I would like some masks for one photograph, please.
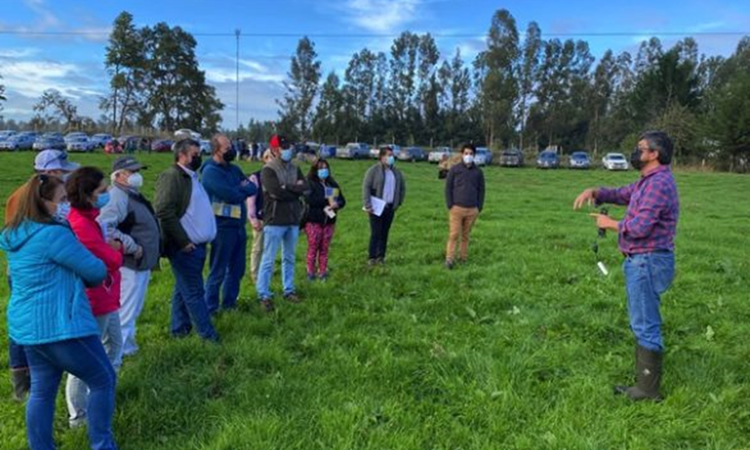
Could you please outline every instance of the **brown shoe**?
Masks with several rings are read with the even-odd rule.
[[[259,303],[261,307],[264,311],[269,313],[274,311],[275,307],[272,300],[269,298],[264,298],[259,301]]]
[[[301,301],[300,297],[295,293],[292,293],[284,295],[285,300],[286,300],[292,303],[300,303]]]

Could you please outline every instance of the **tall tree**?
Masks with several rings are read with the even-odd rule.
[[[290,71],[287,75],[289,79],[283,83],[287,91],[282,101],[278,102],[281,109],[279,113],[281,117],[281,126],[288,129],[288,133],[301,139],[306,139],[310,137],[313,111],[312,106],[317,93],[321,73],[320,68],[321,63],[317,59],[314,43],[306,35],[298,43],[295,56],[292,58]]]
[[[334,142],[339,143],[342,136],[344,98],[340,88],[340,79],[334,72],[330,72],[321,88],[321,93],[314,117],[313,126],[313,135],[322,142]]]
[[[473,140],[471,127],[469,125],[470,120],[467,114],[470,104],[471,76],[469,68],[465,64],[461,56],[460,49],[457,48],[453,58],[449,61],[444,61],[439,71],[439,82],[444,88],[440,93],[440,106],[443,111],[444,133],[442,137],[443,143],[452,142],[456,140]]]
[[[3,104],[7,99],[5,95],[5,86],[2,84],[0,84],[0,114],[4,108]],[[0,115],[0,120],[3,118],[1,113]],[[2,78],[2,76],[0,76],[0,81]]]
[[[521,51],[522,58],[519,73],[519,114],[520,130],[519,137],[520,149],[524,148],[525,129],[530,99],[533,93],[539,65],[540,52],[543,45],[541,38],[541,30],[536,22],[531,21],[528,25]]]
[[[65,121],[65,127],[67,130],[76,129],[80,121],[78,116],[77,107],[73,104],[71,100],[63,96],[58,90],[51,89],[44,91],[38,102],[33,106],[33,110],[37,113],[38,123],[43,125],[51,121],[49,119],[56,118]]]
[[[142,95],[144,71],[145,53],[143,35],[133,22],[133,16],[129,13],[124,11],[115,19],[106,49],[105,66],[111,77],[110,82],[110,93],[101,99],[100,108],[104,111],[111,111],[112,132],[117,134],[121,133],[126,122],[134,120],[143,101]]]

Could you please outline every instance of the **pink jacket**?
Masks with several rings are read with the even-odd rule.
[[[99,213],[98,209],[83,210],[72,208],[68,220],[73,231],[78,239],[90,252],[104,263],[107,269],[107,276],[101,285],[85,289],[94,317],[117,311],[120,307],[120,292],[121,276],[119,270],[123,263],[123,252],[115,250],[106,242],[100,224],[95,220]]]

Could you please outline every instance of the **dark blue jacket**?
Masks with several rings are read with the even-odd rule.
[[[212,203],[219,202],[231,205],[238,205],[242,210],[239,218],[217,216],[217,227],[243,227],[247,216],[245,200],[257,192],[256,186],[252,183],[248,182],[247,178],[239,167],[230,163],[220,164],[210,159],[201,167],[202,175],[201,181]],[[247,182],[243,187],[242,182]]]

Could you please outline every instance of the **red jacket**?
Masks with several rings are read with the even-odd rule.
[[[85,289],[94,317],[117,311],[120,307],[120,292],[121,276],[119,270],[123,262],[123,250],[115,250],[106,242],[101,227],[95,218],[100,214],[98,209],[83,210],[72,208],[68,220],[73,231],[78,239],[91,253],[102,261],[107,268],[107,276],[102,284],[96,287]]]

